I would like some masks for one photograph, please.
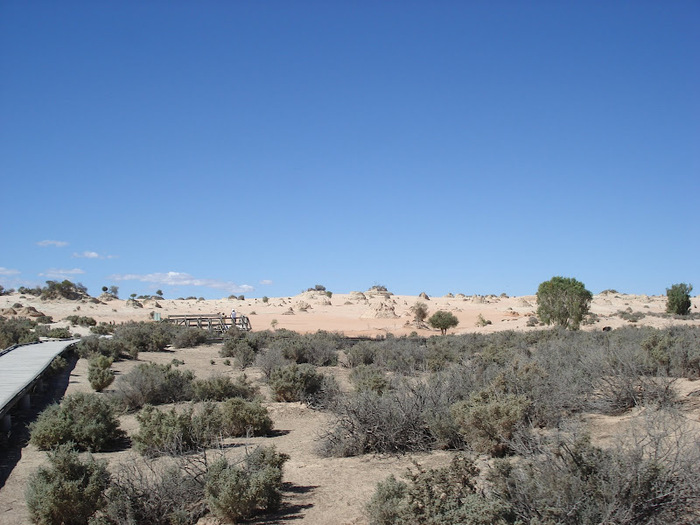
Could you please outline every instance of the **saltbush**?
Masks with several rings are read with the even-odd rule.
[[[267,408],[263,407],[259,402],[250,402],[240,398],[232,398],[221,404],[219,408],[221,412],[222,420],[222,431],[224,435],[232,437],[247,436],[257,436],[268,435],[271,431],[273,427],[273,423],[269,415]]]
[[[161,404],[192,400],[194,393],[193,383],[194,375],[192,371],[173,368],[170,364],[162,365],[151,363],[142,363],[128,373],[120,377],[116,383],[115,392],[116,399],[127,410],[135,410],[147,404]]]
[[[48,455],[49,465],[40,467],[30,477],[27,484],[26,495],[27,508],[32,522],[41,525],[86,525],[89,519],[104,503],[104,493],[109,484],[110,476],[103,462],[96,462],[90,456],[83,462],[68,443],[59,447]]]
[[[18,344],[37,342],[39,337],[32,331],[36,326],[35,322],[29,319],[19,317],[10,319],[0,316],[0,349],[4,349],[13,345]]]
[[[269,383],[276,401],[284,401],[288,402],[303,401],[313,396],[320,391],[323,379],[323,375],[317,371],[314,366],[307,364],[298,365],[295,363],[274,371],[271,374]]]
[[[286,454],[278,453],[272,448],[260,448],[245,457],[244,461],[238,465],[229,463],[224,459],[217,461],[209,470],[205,490],[207,501],[213,513],[223,519],[235,523],[242,519],[248,518],[260,511],[273,511],[279,508],[281,501],[282,471],[283,465],[289,458]]]
[[[209,338],[209,334],[207,331],[197,328],[185,328],[178,331],[171,342],[175,348],[189,348],[198,346],[207,342]]]
[[[31,443],[43,450],[47,450],[64,443],[73,442],[76,448],[83,450],[99,451],[108,447],[124,435],[120,428],[112,406],[105,398],[97,394],[77,393],[66,396],[60,404],[51,405],[38,416],[37,420],[30,424]]]
[[[95,391],[100,392],[110,385],[111,385],[115,378],[114,371],[111,371],[112,359],[102,355],[98,355],[90,359],[88,366],[88,380],[91,386]]]
[[[253,385],[245,374],[232,381],[230,377],[218,374],[205,379],[196,379],[193,383],[194,395],[193,399],[200,401],[223,401],[227,399],[236,397],[248,400],[251,400],[259,394],[259,388]]]

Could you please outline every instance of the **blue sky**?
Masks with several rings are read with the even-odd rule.
[[[629,293],[661,294],[674,282],[700,283],[698,220],[700,186],[700,3],[694,1],[534,2],[365,2],[3,1],[0,5],[0,172],[2,203],[0,283],[7,288],[65,278],[85,285],[96,296],[103,285],[119,285],[121,297],[164,290],[166,297],[287,296],[319,283],[338,293],[384,284],[395,293],[530,294],[554,274],[578,278],[594,293],[610,288]]]

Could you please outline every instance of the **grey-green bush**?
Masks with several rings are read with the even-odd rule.
[[[227,399],[236,397],[251,400],[259,395],[259,388],[252,383],[245,374],[232,381],[230,377],[219,374],[203,379],[197,379],[193,381],[194,396],[194,400],[201,401],[223,401]]]
[[[65,396],[60,405],[54,404],[45,409],[29,427],[31,436],[30,442],[42,450],[47,450],[68,442],[74,443],[75,447],[81,450],[99,451],[104,449],[123,437],[124,433],[119,427],[119,422],[114,413],[112,406],[104,397],[97,394],[76,393]]]
[[[229,464],[224,458],[218,461],[209,469],[205,490],[207,501],[213,513],[223,519],[235,523],[242,519],[250,517],[261,511],[273,511],[279,508],[281,501],[282,471],[283,465],[288,459],[287,455],[276,452],[273,448],[259,448],[245,458],[241,465]]]
[[[162,365],[151,363],[141,363],[127,374],[120,376],[116,383],[115,396],[118,402],[127,410],[135,410],[147,404],[161,404],[192,400],[194,393],[193,383],[194,375],[192,371],[173,368],[170,364]]]
[[[100,392],[110,385],[111,385],[115,378],[114,371],[111,371],[112,359],[102,355],[99,355],[90,359],[88,366],[88,380],[93,390]]]
[[[667,297],[667,312],[678,315],[688,315],[691,305],[690,292],[691,294],[693,288],[692,285],[684,283],[679,283],[671,286],[671,288],[666,289]]]
[[[104,463],[95,461],[89,456],[86,461],[81,461],[77,453],[73,451],[70,444],[65,444],[48,454],[49,465],[40,467],[29,478],[25,495],[30,518],[33,523],[44,525],[86,525],[89,519],[104,503],[104,492],[109,484],[110,477]]]

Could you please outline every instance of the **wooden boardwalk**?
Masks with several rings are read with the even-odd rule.
[[[65,340],[63,341],[52,341],[28,345],[19,346],[0,355],[0,420],[9,417],[9,413],[13,406],[28,394],[44,372],[50,365],[54,358],[76,342],[75,340]],[[2,422],[6,425],[7,421]]]
[[[173,324],[204,329],[213,332],[223,333],[228,331],[233,325],[231,318],[220,314],[184,314],[182,315],[169,315],[165,321]],[[235,327],[242,331],[249,331],[253,328],[247,316],[241,315],[236,317],[235,322]]]

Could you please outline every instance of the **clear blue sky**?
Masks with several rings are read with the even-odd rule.
[[[530,294],[554,274],[578,278],[594,293],[610,288],[629,293],[661,294],[674,282],[700,283],[700,2],[423,1],[215,1],[4,1],[0,2],[0,172],[2,202],[0,283],[7,288],[65,278],[85,284],[93,296],[105,285],[118,285],[121,297],[164,290],[166,297],[284,296],[321,283],[339,293],[383,284],[397,294]]]

